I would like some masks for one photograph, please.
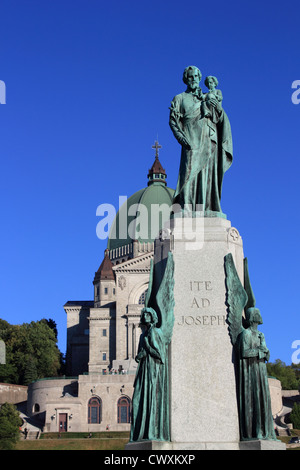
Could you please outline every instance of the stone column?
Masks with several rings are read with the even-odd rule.
[[[137,353],[136,348],[136,326],[134,323],[132,326],[132,356],[134,359]]]
[[[129,319],[128,320],[127,326],[128,332],[128,359],[132,358],[132,326],[133,326]]]
[[[203,218],[201,219],[174,219],[171,224],[171,233],[170,248],[173,253],[175,283],[174,287],[175,307],[174,312],[175,320],[171,345],[170,360],[170,378],[171,440],[173,449],[239,449],[239,427],[233,350],[228,332],[227,317],[224,257],[227,253],[232,252],[241,279],[243,279],[243,248],[241,238],[237,230],[231,227],[230,221],[220,218]]]
[[[6,348],[5,344],[3,340],[0,340],[0,364],[6,364]]]

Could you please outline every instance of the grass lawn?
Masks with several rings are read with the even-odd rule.
[[[125,445],[129,442],[129,432],[110,432],[108,433],[93,433],[92,438],[87,438],[88,433],[62,433],[60,438],[58,433],[46,433],[41,435],[40,439],[36,440],[23,440],[18,442],[15,447],[15,450],[78,450],[82,451],[89,450],[124,450]]]
[[[291,438],[293,436],[300,436],[300,430],[294,429],[293,428],[291,432],[292,436],[284,436],[281,436],[280,439],[283,442],[287,445],[287,450],[300,450],[300,444],[289,444],[289,442]]]
[[[15,450],[60,450],[77,450],[81,451],[92,450],[124,450],[125,445],[128,441],[128,439],[109,439],[111,440],[98,439],[55,439],[47,440],[25,441],[21,441],[16,444]]]
[[[46,433],[41,435],[40,439],[36,440],[23,440],[18,442],[15,447],[15,450],[77,450],[81,451],[92,450],[97,450],[112,451],[123,450],[129,439],[129,433],[123,432],[111,432],[107,433],[93,433],[92,438],[87,438],[88,433],[62,433],[60,438],[58,437],[58,433]],[[287,450],[300,450],[299,444],[297,445],[287,445]],[[286,436],[278,438],[284,443],[288,444],[290,437]],[[293,435],[300,435],[300,430],[293,430]]]

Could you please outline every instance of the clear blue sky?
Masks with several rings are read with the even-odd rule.
[[[169,105],[173,97],[184,90],[182,71],[188,65],[197,65],[204,75],[217,75],[224,98],[223,104],[232,125],[234,152],[233,165],[224,178],[222,208],[242,236],[256,299],[264,320],[261,327],[271,352],[271,362],[278,358],[291,364],[292,343],[300,338],[299,303],[299,155],[300,106],[292,103],[292,81],[300,79],[299,23],[300,1],[275,2],[266,0],[198,2],[117,0],[113,2],[90,0],[1,0],[0,59],[0,79],[6,83],[6,104],[0,106],[1,200],[1,269],[0,280],[1,298],[0,317],[14,324],[52,317],[58,324],[60,350],[65,353],[66,335],[66,316],[62,305],[69,300],[88,300],[93,298],[93,277],[102,260],[106,242],[96,237],[96,207],[104,202],[117,205],[119,195],[129,196],[146,185],[148,171],[154,160],[152,146],[157,136],[162,147],[160,159],[167,172],[169,187],[176,187],[179,164],[179,147],[168,126]]]

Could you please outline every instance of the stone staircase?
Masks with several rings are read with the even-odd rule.
[[[275,420],[276,430],[278,434],[278,436],[291,436],[291,425],[286,422],[287,418],[291,412],[292,411],[293,403],[292,403],[288,400],[283,400],[283,407],[280,413],[276,416]]]
[[[289,428],[287,427],[281,427],[277,426],[276,429],[279,437],[280,436],[291,436],[291,433]]]
[[[17,408],[20,414],[20,416],[23,421],[23,423],[20,430],[20,440],[34,440],[39,439],[42,429],[41,424],[33,419],[33,418],[28,417],[26,411],[26,402],[22,402],[22,403],[17,404]]]
[[[36,430],[33,430],[31,427],[25,435],[24,431],[21,431],[20,438],[20,440],[34,440],[39,439],[41,431],[40,429]],[[27,428],[28,430],[28,425]]]

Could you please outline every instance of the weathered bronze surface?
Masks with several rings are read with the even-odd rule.
[[[132,420],[130,441],[155,440],[170,441],[169,418],[169,346],[172,336],[174,321],[174,302],[173,289],[174,283],[173,274],[174,266],[172,253],[170,251],[165,267],[159,264],[154,267],[152,261],[148,291],[145,306],[141,313],[141,324],[146,328],[141,336],[137,357],[138,367],[135,378],[132,405]]]
[[[237,273],[231,253],[225,256],[225,263],[227,294],[229,334],[235,350],[237,365],[237,387],[240,429],[240,440],[255,440],[259,439],[276,440],[271,407],[271,402],[266,365],[270,355],[269,351],[266,345],[264,334],[257,329],[258,325],[263,323],[260,312],[255,306],[256,301],[250,283],[247,259],[244,260],[244,287],[242,284]],[[245,316],[243,314],[245,308]]]
[[[197,67],[191,66],[184,69],[183,80],[187,87],[186,91],[174,97],[170,109],[169,123],[175,137],[181,146],[181,159],[178,180],[173,204],[178,204],[183,209],[193,212],[204,212],[204,216],[223,216],[220,203],[221,199],[222,185],[224,173],[228,170],[232,163],[233,154],[231,129],[229,120],[222,106],[223,95],[221,91],[216,89],[217,79],[211,76],[206,78],[206,83],[209,88],[209,93],[203,93],[199,85],[201,78],[201,72]]]

